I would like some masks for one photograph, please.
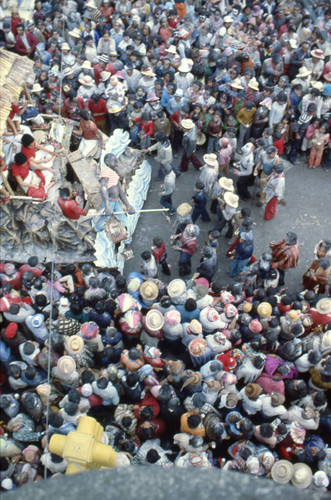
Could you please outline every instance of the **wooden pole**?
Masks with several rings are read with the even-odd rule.
[[[3,172],[1,172],[1,177],[5,186],[6,189],[12,196],[14,193],[10,185],[9,184],[7,179]]]

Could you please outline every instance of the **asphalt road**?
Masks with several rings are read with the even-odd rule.
[[[251,210],[252,219],[255,223],[254,230],[254,255],[258,258],[264,252],[269,250],[269,243],[282,240],[288,231],[294,231],[298,236],[300,247],[299,266],[286,272],[285,285],[291,294],[302,290],[302,276],[312,262],[314,246],[320,239],[325,238],[331,239],[331,172],[326,172],[320,167],[313,170],[308,168],[307,164],[295,165],[283,160],[285,168],[286,188],[286,206],[278,205],[275,218],[270,221],[263,221],[264,209],[256,206],[258,198],[254,197],[246,202],[240,201],[238,210],[247,205]],[[165,241],[172,273],[171,277],[165,277],[160,270],[158,277],[167,283],[178,276],[178,265],[179,253],[173,250],[170,244],[171,226],[161,213],[146,213],[141,215],[134,236],[132,246],[134,258],[125,263],[124,273],[125,277],[131,271],[139,271],[142,261],[140,255],[143,250],[150,249],[152,238],[157,235],[161,236]],[[194,185],[199,176],[199,172],[190,164],[188,172],[182,173],[176,182],[176,190],[173,196],[173,205],[176,207],[184,201],[190,202],[194,189]],[[218,259],[219,264],[216,278],[223,286],[233,282],[228,273],[230,264],[230,260],[224,255],[228,247],[228,241],[224,230],[219,240]],[[211,222],[205,223],[199,219],[197,223],[200,227],[200,234],[198,238],[198,249],[192,260],[192,272],[198,266],[202,248],[208,232],[215,224],[217,216],[211,213]],[[159,200],[160,182],[151,180],[148,197],[143,208],[160,208]],[[157,177],[157,170],[155,162],[152,156],[148,154],[147,159],[151,162],[154,168],[152,177]],[[198,155],[201,159],[205,151],[198,148]],[[174,165],[179,165],[180,157],[174,160]],[[249,191],[254,195],[254,186]],[[233,178],[236,183],[236,176],[229,174]],[[170,217],[172,225],[175,217]]]

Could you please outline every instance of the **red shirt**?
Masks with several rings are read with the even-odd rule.
[[[13,103],[11,107],[11,112],[10,110],[9,118],[12,119],[13,119],[16,113],[17,115],[20,111],[20,109],[18,105],[16,105]]]
[[[165,242],[163,242],[161,246],[162,247],[156,247],[152,252],[154,257],[156,261],[156,262],[160,262],[160,261],[164,255],[166,251],[165,244]]]
[[[28,163],[30,163],[30,159],[33,158],[35,158],[36,154],[36,148],[35,143],[32,148],[28,147],[22,146],[21,151],[21,153],[25,154],[27,157],[29,161]]]
[[[107,117],[108,112],[107,110],[106,101],[102,98],[101,97],[97,104],[96,104],[91,100],[88,101],[88,108],[91,112],[96,122],[103,120]],[[101,113],[101,115],[97,116],[94,115],[99,114]]]
[[[83,138],[87,140],[97,140],[98,134],[98,129],[95,123],[91,120],[89,120],[88,125],[84,125],[83,120],[81,120],[80,123],[80,125],[83,131]]]
[[[284,147],[284,139],[282,136],[282,138],[273,142],[273,146],[277,148],[277,154],[280,155],[283,153]]]
[[[101,72],[106,71],[111,73],[111,75],[115,75],[115,71],[114,66],[108,63],[105,68],[100,68],[102,67],[98,64],[97,63],[94,67],[94,75],[97,86],[99,84],[101,80]]]
[[[86,216],[86,213],[77,205],[75,201],[71,199],[67,200],[65,200],[60,197],[58,197],[58,202],[61,209],[64,215],[69,218],[73,220],[77,220],[82,215]]]
[[[17,177],[20,176],[24,182],[25,178],[26,179],[29,174],[29,168],[28,164],[24,165],[18,165],[14,163],[11,168],[11,172],[14,177]]]

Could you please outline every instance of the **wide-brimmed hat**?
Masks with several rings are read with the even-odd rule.
[[[321,299],[317,302],[316,307],[317,311],[321,314],[330,314],[331,312],[331,298],[326,297]]]
[[[73,30],[68,32],[69,35],[74,38],[81,38],[81,30],[80,32],[79,28],[74,28]]]
[[[70,47],[67,42],[65,42],[61,44],[61,50],[63,50],[70,51]]]
[[[239,196],[229,191],[227,191],[224,195],[224,200],[226,204],[233,208],[238,208]]]
[[[92,77],[89,75],[81,75],[78,80],[82,85],[90,87],[94,86],[94,83]]]
[[[83,69],[92,69],[90,61],[86,60],[85,59],[81,67]]]
[[[219,180],[219,185],[224,189],[227,191],[233,192],[234,191],[233,180],[229,178],[225,177],[221,177]]]
[[[35,83],[32,88],[31,91],[31,92],[35,93],[39,92],[44,91],[44,89],[39,83]]]
[[[178,71],[183,73],[187,73],[190,72],[191,68],[186,60],[182,60],[180,66],[178,67]]]
[[[203,157],[204,162],[208,165],[216,167],[217,165],[218,167],[217,155],[214,153],[210,153],[212,154],[205,154]]]
[[[183,217],[184,217],[189,214],[192,210],[192,206],[189,203],[185,202],[178,206],[176,210],[178,214],[179,215]]]
[[[202,379],[202,374],[199,372],[195,372],[191,370],[187,370],[186,374],[189,376],[185,379],[185,380],[181,388],[181,391],[189,385],[197,386],[201,383]],[[198,340],[200,339],[195,339]]]
[[[63,77],[66,77],[71,75],[74,74],[74,70],[71,68],[65,68],[62,73]]]
[[[257,398],[262,392],[262,389],[260,385],[255,383],[250,383],[246,385],[245,389],[245,393],[248,398],[253,399]]]
[[[147,76],[155,76],[155,74],[150,67],[145,67],[147,68],[143,68],[145,69],[141,71],[141,74]]]
[[[207,139],[205,134],[203,132],[199,131],[198,131],[197,135],[196,144],[199,146],[201,146],[205,144]]]
[[[174,45],[170,45],[169,47],[165,49],[165,51],[171,54],[176,54],[177,50],[176,51],[176,46]]]
[[[257,310],[257,312],[260,317],[264,318],[269,317],[272,313],[272,305],[267,302],[262,302],[258,305]]]
[[[293,476],[294,470],[293,464],[287,460],[279,460],[272,466],[271,471],[271,476],[274,481],[278,484],[285,484],[289,482]]]
[[[159,292],[158,286],[157,285],[154,281],[148,280],[147,279],[140,287],[140,294],[143,300],[152,301],[157,299]]]
[[[312,50],[310,54],[312,55],[310,56],[320,59],[324,59],[325,57],[324,53],[323,51],[319,49],[314,49],[316,50]]]
[[[65,355],[60,358],[59,359],[57,363],[57,368],[59,372],[63,375],[69,375],[73,373],[76,369],[76,364],[74,359],[70,356]]]
[[[160,310],[155,309],[152,309],[147,312],[145,319],[147,328],[152,331],[158,331],[163,327],[164,323],[164,319],[163,315]]]
[[[312,72],[313,71],[311,71],[305,67],[301,67],[300,69],[299,67],[299,71],[297,75],[298,78],[303,77],[309,76]]]
[[[239,78],[235,78],[234,80],[230,81],[230,86],[237,89],[242,90],[243,90],[243,85],[242,87],[241,82]]]
[[[319,81],[312,80],[310,83],[310,86],[315,89],[319,90],[321,92],[323,91],[324,87],[323,83]]]
[[[84,349],[84,341],[82,337],[78,335],[74,335],[70,337],[65,339],[65,343],[66,349],[70,352],[74,354],[79,353]]]
[[[159,98],[155,93],[152,93],[148,94],[148,96],[146,100],[147,102],[151,102],[158,101],[159,99]]]
[[[195,126],[194,122],[190,119],[183,119],[181,122],[182,129],[183,128],[189,130],[193,128]]]
[[[110,109],[109,112],[112,114],[118,113],[122,111],[123,107],[118,103],[114,104]]]
[[[168,295],[172,298],[178,297],[182,295],[184,293],[186,289],[186,285],[184,281],[180,279],[173,279],[168,285],[167,289]]]
[[[291,322],[295,322],[299,319],[301,315],[301,312],[302,311],[293,309],[288,312],[288,318],[289,318]]]
[[[189,345],[188,348],[190,355],[194,357],[199,357],[203,355],[207,350],[208,346],[206,340],[202,338],[199,337],[192,340]]]
[[[224,23],[232,23],[233,21],[234,20],[230,17],[232,16],[228,16],[228,15],[224,17],[223,20]]]
[[[100,75],[101,77],[101,81],[104,82],[108,80],[110,78],[111,74],[110,72],[106,71],[102,71]]]
[[[283,394],[277,393],[272,393],[271,396],[271,404],[273,407],[277,407],[284,404],[285,400],[285,396]]]
[[[252,89],[258,91],[259,89],[259,84],[257,80],[255,79],[257,78],[251,78],[251,80],[249,81],[247,86]]]
[[[81,325],[80,333],[85,340],[90,340],[95,338],[99,332],[99,327],[95,322],[91,321],[85,323]]]
[[[304,463],[297,463],[295,464],[294,465],[294,471],[291,480],[292,485],[300,489],[304,489],[309,487],[312,481],[312,471],[310,467]]]
[[[244,313],[248,313],[251,312],[252,308],[253,308],[253,304],[251,302],[247,301],[243,302],[242,306],[242,310]]]

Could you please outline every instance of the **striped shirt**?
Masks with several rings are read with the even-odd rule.
[[[120,178],[118,174],[115,171],[110,168],[105,166],[101,171],[100,177],[103,178],[107,178],[108,180],[107,184],[107,188],[116,187]]]

